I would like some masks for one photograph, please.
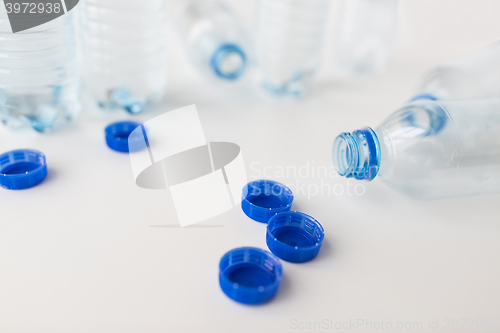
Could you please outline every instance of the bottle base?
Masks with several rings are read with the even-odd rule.
[[[127,88],[117,88],[115,89],[110,89],[105,99],[97,98],[96,103],[100,109],[109,111],[114,110],[121,109],[131,114],[138,114],[143,112],[148,109],[151,105],[159,103],[163,97],[163,91],[160,91],[153,94],[146,98],[142,98],[135,95]]]
[[[298,72],[300,73],[295,74],[291,79],[283,80],[280,82],[276,80],[271,80],[263,78],[259,80],[260,82],[260,86],[267,94],[275,96],[288,96],[301,97],[307,95],[309,92],[312,79],[312,73]]]
[[[61,98],[62,94],[61,89],[56,87],[39,94],[0,93],[0,121],[7,127],[14,129],[18,129],[29,126],[38,132],[43,133],[51,132],[55,128],[63,126],[73,122],[81,108],[76,95],[72,96],[67,96],[63,99]]]

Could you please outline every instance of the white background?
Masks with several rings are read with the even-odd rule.
[[[50,175],[40,186],[21,191],[0,190],[0,332],[276,332],[299,331],[299,323],[330,321],[341,323],[366,319],[373,325],[422,322],[422,331],[428,331],[429,321],[436,322],[439,328],[431,331],[456,332],[479,332],[476,321],[497,320],[500,326],[500,195],[421,202],[404,197],[377,180],[364,184],[364,195],[353,195],[354,183],[335,176],[323,179],[324,183],[344,189],[343,195],[314,194],[312,189],[323,180],[310,175],[279,177],[279,167],[331,167],[330,147],[337,134],[367,125],[374,126],[410,97],[422,72],[432,65],[500,38],[500,7],[498,1],[446,0],[403,0],[400,9],[402,25],[397,52],[386,73],[377,77],[340,78],[335,75],[333,38],[337,5],[332,6],[321,66],[316,86],[309,97],[299,101],[264,97],[254,90],[249,80],[235,86],[213,82],[193,70],[173,32],[169,30],[169,82],[166,100],[159,108],[134,118],[143,122],[166,111],[196,103],[208,141],[227,141],[240,144],[250,178],[272,178],[291,185],[295,193],[294,209],[313,215],[323,224],[327,235],[317,259],[300,265],[283,262],[284,276],[277,298],[261,306],[243,306],[226,297],[218,286],[218,263],[223,253],[238,246],[255,246],[265,249],[265,225],[251,220],[237,207],[196,227],[178,228],[174,211],[166,191],[145,190],[135,186],[128,156],[110,150],[105,144],[103,129],[109,122],[129,118],[124,112],[101,114],[87,105],[75,126],[50,135],[0,129],[0,152],[21,148],[36,148],[46,153]],[[230,3],[251,29],[255,2],[237,0]],[[446,320],[467,319],[465,329],[446,329]],[[345,331],[367,331],[365,325]],[[257,174],[266,168],[269,177]]]

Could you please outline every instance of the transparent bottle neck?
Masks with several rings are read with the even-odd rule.
[[[422,93],[415,95],[408,101],[411,102],[419,100],[428,100],[435,101],[439,99],[436,95],[428,93]]]
[[[346,132],[340,134],[334,142],[332,152],[334,166],[339,175],[349,178],[354,178],[360,180],[372,180],[378,173],[380,166],[380,147],[379,140],[375,132],[370,127],[365,128],[353,131],[352,133]]]
[[[240,77],[244,73],[246,66],[246,58],[245,54],[243,50],[239,45],[232,43],[227,43],[219,46],[216,50],[212,56],[210,63],[212,69],[217,77],[228,80],[234,80]]]

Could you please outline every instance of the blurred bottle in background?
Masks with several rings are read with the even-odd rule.
[[[257,75],[258,84],[268,92],[277,95],[285,94],[299,96],[305,94],[309,89],[320,59],[320,53],[325,27],[325,21],[328,10],[329,0],[257,0],[257,10],[255,38]]]
[[[348,133],[342,133],[335,140],[332,151],[335,168],[341,176],[350,177],[360,180],[371,180],[377,177],[393,188],[406,195],[420,199],[431,199],[470,195],[496,193],[500,193],[500,99],[487,99],[483,100],[445,101],[418,100],[407,104],[387,118],[375,131],[368,127]]]
[[[82,39],[82,54],[84,65],[84,80],[85,88],[102,109],[114,109],[121,108],[132,114],[141,113],[149,104],[158,102],[163,98],[166,82],[166,59],[165,2],[161,0],[82,0],[79,5],[80,19],[80,27]]]
[[[494,43],[444,64],[431,69],[425,74],[417,90],[417,94],[413,99],[472,99],[500,97],[500,42]]]
[[[5,7],[0,3],[0,119],[2,123],[12,128],[18,128],[29,125],[38,132],[49,132],[55,127],[69,123],[75,118],[80,109],[78,66],[76,50],[73,12],[69,12],[53,20],[36,27],[15,33],[12,32]]]
[[[342,4],[338,38],[336,47],[339,64],[341,68],[352,73],[374,74],[383,72],[386,69],[387,63],[393,51],[397,35],[398,17],[397,12],[398,0],[344,0]]]
[[[186,46],[188,55],[196,67],[205,74],[224,80],[236,80],[246,72],[249,55],[249,40],[246,32],[241,22],[230,9],[222,1],[214,0],[173,0],[175,11],[174,20],[177,28]]]

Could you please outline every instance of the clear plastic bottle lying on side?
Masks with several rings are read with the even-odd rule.
[[[449,62],[431,69],[425,74],[418,88],[417,93],[414,99],[422,98],[431,99],[461,99],[500,98],[500,42],[496,42],[488,46],[475,51]]]
[[[375,131],[368,127],[349,133],[342,133],[335,140],[332,151],[335,168],[340,175],[361,180],[371,180],[377,177],[398,191],[409,196],[420,199],[427,199],[495,193],[500,193],[500,99],[487,100],[441,101],[420,100],[407,104],[387,118]]]
[[[257,4],[258,8],[256,22],[256,59],[258,84],[268,92],[275,95],[292,95],[299,96],[305,94],[309,89],[320,59],[320,53],[324,32],[326,17],[330,0],[259,0]]]
[[[75,118],[80,109],[78,66],[76,52],[73,12],[69,12],[53,20],[33,28],[15,33],[12,32],[5,7],[0,3],[0,120],[9,127],[18,128],[29,125],[38,132],[49,132],[55,127],[69,123]]]
[[[352,73],[379,73],[384,71],[394,48],[397,32],[397,14],[398,0],[344,0],[342,12],[340,20],[339,35],[337,42],[337,48],[338,60],[341,67]]]
[[[229,8],[222,2],[218,0],[181,0],[176,3],[176,14],[174,18],[177,28],[185,42],[187,52],[193,63],[204,73],[222,80],[235,80],[243,75],[247,67],[249,41],[242,23]]]
[[[160,101],[164,93],[166,82],[166,57],[165,4],[163,0],[84,0],[80,2],[80,13],[83,56],[84,60],[85,88],[102,109],[114,109],[121,108],[133,114],[142,112],[150,104]]]

